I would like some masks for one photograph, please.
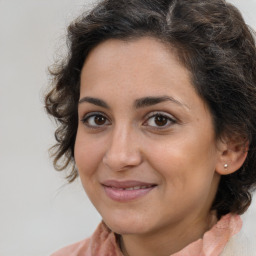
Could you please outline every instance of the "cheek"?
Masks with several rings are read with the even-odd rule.
[[[98,166],[101,162],[103,154],[104,154],[102,146],[102,144],[96,140],[89,139],[91,138],[86,136],[85,136],[78,130],[78,131],[75,144],[74,153],[75,160],[82,182],[84,176],[88,177],[94,174],[94,173],[98,167]]]
[[[181,144],[173,145],[165,148],[160,145],[154,147],[154,153],[151,153],[150,164],[160,177],[162,183],[160,187],[161,198],[165,205],[169,205],[168,209],[171,211],[174,209],[182,216],[182,213],[187,214],[195,209],[208,208],[216,192],[217,184],[218,180],[214,178],[215,171],[213,166],[210,166],[208,161],[213,161],[206,157],[212,155],[208,152],[199,150],[196,151],[194,147],[189,146],[185,146]],[[201,162],[200,158],[205,158]]]
[[[146,154],[150,156],[148,159],[152,167],[162,176],[166,183],[169,183],[176,188],[184,189],[196,187],[205,182],[210,183],[215,170],[216,157],[216,153],[213,147],[214,143],[206,138],[202,140],[196,140],[194,136],[183,136],[183,138],[178,138],[162,141],[159,143],[153,142],[152,145],[147,145],[148,150]],[[149,151],[154,147],[154,150]]]

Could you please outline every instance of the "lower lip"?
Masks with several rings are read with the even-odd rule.
[[[134,200],[143,196],[150,192],[151,190],[155,188],[155,186],[147,188],[131,190],[121,190],[116,188],[104,186],[105,193],[106,193],[108,197],[115,201],[122,202],[124,202]]]

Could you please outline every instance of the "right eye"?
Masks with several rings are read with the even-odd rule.
[[[101,128],[105,126],[110,124],[110,122],[107,118],[107,117],[99,113],[89,113],[81,120],[85,125],[91,128]]]

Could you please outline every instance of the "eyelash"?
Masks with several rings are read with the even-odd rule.
[[[168,128],[172,125],[178,122],[177,121],[174,117],[173,117],[165,113],[159,112],[151,112],[150,114],[146,116],[146,120],[147,121],[143,122],[143,126],[147,126],[152,128],[153,129],[164,129]],[[106,115],[100,112],[92,112],[87,114],[81,119],[81,120],[83,124],[92,129],[98,129],[103,128],[107,125],[107,126],[111,124],[111,123],[107,117],[106,116]],[[152,119],[157,118],[157,117],[164,118],[164,122],[165,121],[168,123],[161,126],[162,125],[149,125],[149,121]],[[89,123],[91,117],[92,118],[94,119],[92,120],[95,124],[95,118],[97,117],[102,118],[105,120],[103,124],[102,125],[92,124]]]
[[[98,129],[103,127],[107,124],[104,123],[103,125],[93,125],[89,124],[90,118],[94,118],[93,121],[95,124],[95,117],[103,118],[101,117],[103,117],[107,122],[108,120],[109,124],[106,125],[108,125],[111,123],[110,122],[108,119],[103,113],[99,112],[91,112],[84,116],[81,120],[83,124],[92,129]]]
[[[152,127],[154,129],[164,129],[168,128],[172,125],[178,122],[177,121],[173,116],[172,116],[168,114],[160,112],[152,112],[154,113],[150,113],[150,116],[149,114],[146,120],[143,124],[144,125]],[[167,121],[167,124],[163,125],[164,126],[154,125],[156,126],[150,125],[146,125],[148,124],[150,119],[153,119],[158,117],[163,118]],[[155,119],[154,122],[156,121]]]

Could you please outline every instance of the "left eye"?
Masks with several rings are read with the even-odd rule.
[[[152,115],[147,119],[146,124],[148,126],[161,128],[165,128],[175,123],[175,120],[172,118],[170,116],[159,113]]]

